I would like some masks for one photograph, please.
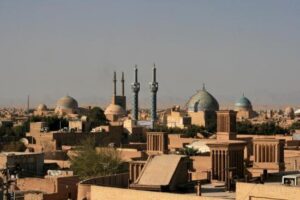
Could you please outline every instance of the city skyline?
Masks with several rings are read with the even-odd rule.
[[[300,28],[299,15],[300,3],[296,1],[254,1],[248,2],[229,1],[225,3],[220,1],[190,1],[186,2],[174,1],[129,1],[125,2],[97,1],[84,2],[80,1],[32,1],[20,2],[4,0],[0,2],[0,69],[0,106],[26,105],[27,95],[31,95],[31,107],[43,102],[52,107],[59,98],[68,94],[76,98],[81,105],[91,104],[104,106],[109,103],[112,95],[112,73],[117,70],[119,82],[121,77],[121,71],[125,72],[126,95],[131,103],[132,95],[130,86],[134,79],[134,65],[138,64],[141,84],[140,101],[142,107],[150,107],[150,95],[149,86],[153,61],[157,65],[160,88],[158,95],[158,107],[176,104],[184,105],[193,94],[205,83],[208,91],[214,95],[221,105],[231,105],[245,93],[254,105],[299,105],[300,90],[297,86],[298,75],[300,71],[298,54],[300,50]]]

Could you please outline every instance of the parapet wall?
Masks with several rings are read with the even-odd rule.
[[[124,189],[107,187],[95,186],[91,186],[90,200],[103,200],[101,199],[110,200],[220,200],[220,198],[205,197],[197,196],[194,194],[189,195],[177,194],[168,193],[154,192],[142,191],[138,190]],[[78,200],[83,200],[82,198],[78,198]]]
[[[276,199],[285,200],[294,200],[299,199],[300,195],[300,191],[299,187],[293,187],[281,185],[265,184],[257,184],[241,183],[237,183],[236,198],[236,200],[246,200],[263,199],[278,200]]]
[[[122,174],[113,175],[109,176],[106,176],[85,180],[79,183],[78,188],[78,200],[84,200],[82,199],[89,200],[91,199],[91,187],[94,186],[103,186],[110,187],[127,188],[128,186],[129,175],[128,173],[124,173]]]

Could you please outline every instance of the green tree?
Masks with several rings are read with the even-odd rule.
[[[300,128],[300,122],[294,122],[289,128],[289,130],[299,130]]]
[[[90,138],[83,142],[81,146],[76,150],[75,155],[71,157],[71,168],[77,176],[78,175],[81,179],[84,179],[99,176],[104,176],[119,173],[124,171],[121,158],[119,153],[115,149],[111,148],[100,148],[96,149],[95,141]]]
[[[194,147],[189,148],[191,147],[185,147],[181,149],[180,148],[180,153],[184,155],[190,156],[194,156],[197,155],[198,150],[193,148]]]
[[[91,128],[94,128],[98,126],[107,124],[108,122],[108,121],[105,115],[103,110],[99,107],[95,107],[91,109],[88,114],[88,119],[91,123]]]
[[[252,124],[252,123],[248,121],[243,121],[245,122],[237,122],[237,124],[236,128],[238,133],[241,134],[254,134],[267,135],[282,134],[287,133],[288,130],[284,129],[279,126],[274,122],[268,122],[260,124]]]
[[[188,129],[184,129],[183,131],[183,135],[184,134],[189,137],[194,137],[198,134],[196,133],[202,133],[204,136],[206,132],[207,133],[204,127],[203,126],[191,125]]]
[[[15,137],[20,138],[21,138],[26,136],[26,130],[24,125],[20,126],[16,126],[12,128],[12,130],[14,134]]]

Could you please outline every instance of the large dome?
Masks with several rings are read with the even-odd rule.
[[[218,111],[219,109],[219,105],[216,99],[203,87],[203,89],[198,91],[197,93],[190,98],[187,104],[187,107],[189,112],[208,111]]]
[[[244,109],[245,110],[252,110],[252,105],[250,100],[243,95],[243,97],[238,100],[235,104],[235,109],[238,110]]]
[[[56,109],[78,109],[78,103],[74,98],[69,96],[64,96],[66,97],[63,97],[57,101]]]
[[[120,106],[115,104],[110,104],[106,109],[104,113],[106,115],[111,115],[124,116],[126,115],[126,111]]]

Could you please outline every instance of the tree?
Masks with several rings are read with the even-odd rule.
[[[198,151],[199,150],[192,148],[194,147],[185,147],[181,149],[180,148],[180,153],[184,155],[190,156],[194,156],[197,155]]]
[[[121,158],[119,153],[113,148],[102,148],[96,149],[95,140],[88,138],[87,140],[83,141],[82,145],[76,150],[75,155],[71,157],[71,168],[77,176],[78,175],[81,179],[84,179],[99,176],[104,176],[119,173],[124,171]]]
[[[196,136],[198,132],[199,133],[201,133],[205,136],[207,136],[206,134],[207,132],[203,126],[191,125],[188,129],[184,129],[183,132],[183,134],[189,137],[193,137],[192,138]]]
[[[88,118],[91,123],[91,128],[94,128],[98,126],[107,124],[108,122],[108,121],[105,115],[103,110],[99,107],[95,107],[91,109],[88,114]]]
[[[298,122],[294,122],[289,128],[289,130],[296,130],[300,129],[300,122],[296,121]]]
[[[236,128],[238,133],[241,134],[254,134],[267,135],[282,134],[287,133],[287,130],[279,126],[274,122],[268,122],[260,124],[252,124],[252,123],[248,121],[243,121],[245,122],[237,122],[237,124]]]

